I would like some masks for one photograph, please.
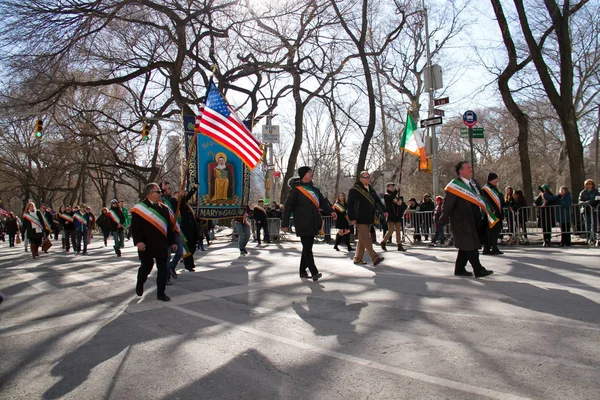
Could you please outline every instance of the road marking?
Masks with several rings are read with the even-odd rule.
[[[166,307],[179,311],[186,314],[200,318],[250,334],[274,341],[304,350],[310,351],[366,367],[391,373],[400,376],[444,387],[490,398],[502,400],[523,400],[527,398],[511,394],[496,391],[429,375],[384,364],[374,361],[319,347],[306,343],[298,342],[294,340],[282,337],[245,326],[236,324],[175,305],[166,305]]]
[[[31,286],[37,290],[41,292],[54,292],[59,290],[59,289],[37,277],[34,273],[23,270],[11,270],[11,272],[17,276],[23,281]]]

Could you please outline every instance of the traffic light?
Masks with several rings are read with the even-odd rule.
[[[148,141],[149,139],[149,133],[150,129],[149,125],[144,123],[142,127],[142,140],[144,141]]]
[[[43,134],[43,121],[39,119],[37,120],[36,120],[34,133],[36,138],[42,138]]]

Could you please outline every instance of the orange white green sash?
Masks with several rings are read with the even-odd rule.
[[[469,186],[459,179],[454,179],[445,187],[445,191],[453,194],[478,206],[486,215],[488,222],[489,228],[494,226],[500,221],[495,215],[493,211],[487,202],[478,194],[473,192]]]
[[[38,219],[37,216],[28,212],[24,214],[23,213],[23,218],[27,219],[31,224],[34,229],[38,228],[43,231],[44,229],[41,223]]]
[[[58,215],[59,217],[64,219],[65,221],[73,223],[73,217],[72,217],[68,214],[58,213]]]
[[[117,213],[111,208],[108,213],[110,217],[115,223],[120,224],[121,224],[121,221]]]
[[[482,187],[483,192],[484,191],[485,191],[496,205],[498,210],[502,210],[501,201],[499,193],[492,187],[488,184],[487,184]]]
[[[47,231],[51,231],[51,229],[50,225],[47,220],[44,212],[40,212],[40,214],[42,217],[42,222],[43,222],[45,227]]]
[[[341,203],[337,202],[333,205],[333,207],[334,209],[342,213],[347,212],[347,210]]]
[[[135,205],[131,210],[132,213],[136,214],[141,217],[157,229],[166,237],[168,237],[167,234],[168,224],[164,217],[156,210],[147,206],[145,203],[140,202]]]
[[[297,186],[297,189],[311,201],[315,207],[319,210],[320,209],[319,198],[315,191],[310,188],[311,187],[303,186]]]
[[[72,217],[75,219],[80,223],[84,225],[87,225],[87,221],[85,219],[81,214],[77,213]]]

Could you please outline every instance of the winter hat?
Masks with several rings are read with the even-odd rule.
[[[487,180],[487,182],[490,182],[498,178],[498,175],[492,172],[491,171],[488,175]]]
[[[544,184],[540,187],[543,189],[550,190],[550,188],[549,184]]]
[[[114,204],[118,204],[118,200],[116,199],[112,199],[111,201],[111,205]]]
[[[416,198],[412,197],[414,198],[410,198],[409,201],[409,202],[412,201],[416,202]]]
[[[298,169],[298,174],[300,179],[302,179],[311,169],[311,168],[307,166],[303,166]]]

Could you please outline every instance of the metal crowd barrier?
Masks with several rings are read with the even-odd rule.
[[[506,244],[513,245],[535,243],[544,241],[544,235],[549,235],[552,240],[556,241],[560,239],[562,233],[585,239],[587,243],[598,246],[600,222],[600,205],[594,208],[588,205],[573,204],[567,209],[560,205],[539,207],[531,206],[522,207],[516,210],[505,209],[502,224],[501,239],[507,237]],[[415,211],[407,210],[403,217],[402,228],[402,240],[415,243],[431,240],[435,233],[435,225],[433,221],[433,211]],[[324,239],[334,239],[338,231],[335,227],[335,220],[330,216],[322,216],[323,222],[322,228],[317,237]],[[281,218],[268,218],[269,236],[272,241],[280,241],[284,235],[281,231]],[[450,225],[445,225],[444,230],[446,244],[452,244]],[[256,239],[256,230],[255,221],[250,219],[252,239]],[[290,229],[287,235],[295,233],[293,216],[290,220]]]
[[[544,237],[548,238],[552,240],[560,239],[561,234],[568,234],[583,238],[590,244],[596,244],[598,224],[598,212],[588,205],[573,204],[569,207],[564,207],[560,205],[538,207],[534,206],[521,207],[515,213],[515,235],[517,238],[517,243],[526,243],[531,242],[544,241]]]

